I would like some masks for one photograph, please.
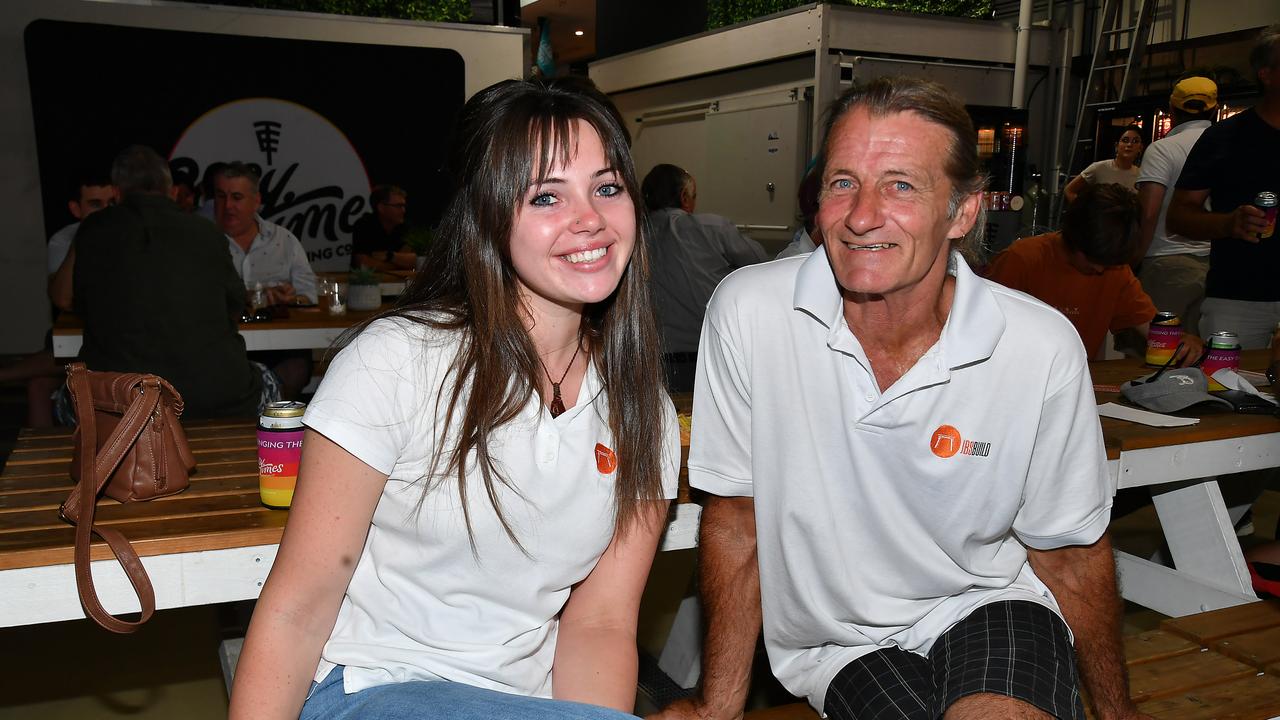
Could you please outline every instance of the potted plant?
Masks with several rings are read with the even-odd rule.
[[[381,295],[379,278],[375,270],[371,268],[362,266],[352,271],[349,276],[348,307],[353,310],[377,310],[381,304]]]
[[[427,249],[435,240],[436,232],[433,227],[417,226],[408,230],[404,236],[404,241],[416,255],[416,262],[415,269],[420,269],[424,263]]]

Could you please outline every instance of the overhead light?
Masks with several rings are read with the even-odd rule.
[[[575,36],[582,36],[584,35],[584,31],[582,30],[575,30],[574,33]]]

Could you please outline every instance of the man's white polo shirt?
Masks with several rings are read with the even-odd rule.
[[[841,299],[824,250],[747,268],[726,277],[710,303],[700,342],[689,466],[690,485],[723,496],[754,496],[766,644],[774,673],[785,686],[821,711],[828,683],[846,663],[888,645],[925,654],[940,635],[979,605],[1010,599],[1034,601],[1057,611],[1056,602],[1028,565],[1025,545],[1042,549],[1095,542],[1106,529],[1114,486],[1110,480],[1086,357],[1077,333],[1062,315],[1029,296],[976,277],[956,254],[950,260],[956,280],[953,306],[938,342],[892,387],[880,393],[865,353],[843,319]]]

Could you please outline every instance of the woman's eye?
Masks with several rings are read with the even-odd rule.
[[[550,193],[538,193],[531,199],[530,204],[536,206],[549,206],[554,204],[558,201],[554,194]]]
[[[612,197],[623,193],[624,191],[621,185],[614,183],[601,186],[598,190],[598,194],[605,197]]]

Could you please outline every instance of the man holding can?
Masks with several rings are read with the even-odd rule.
[[[1100,718],[1140,718],[1129,698],[1118,630],[1120,608],[1107,529],[1114,484],[1110,481],[1085,353],[1071,323],[1041,302],[975,276],[960,254],[983,234],[976,133],[960,99],[933,82],[890,76],[847,91],[828,112],[817,220],[825,244],[812,254],[739,269],[721,283],[710,302],[701,334],[688,471],[691,485],[711,493],[700,526],[701,599],[707,622],[700,692],[662,712],[661,718],[741,718],[748,691],[752,658],[760,625],[773,672],[785,686],[831,718],[1084,718],[1079,689],[1086,687]]]
[[[1205,130],[1192,150],[1178,180],[1167,222],[1169,230],[1191,238],[1212,241],[1205,299],[1201,313],[1200,329],[1202,336],[1225,330],[1236,332],[1243,349],[1265,348],[1280,318],[1280,283],[1276,282],[1276,268],[1280,266],[1280,239],[1274,235],[1276,195],[1280,193],[1280,23],[1264,29],[1250,54],[1250,64],[1263,91],[1262,99],[1255,105]],[[1210,200],[1212,211],[1204,209],[1205,200]]]

